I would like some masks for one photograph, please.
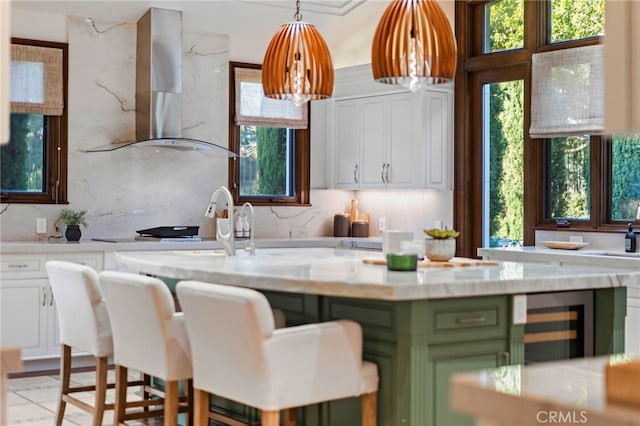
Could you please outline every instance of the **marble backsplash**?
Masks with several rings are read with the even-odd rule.
[[[136,25],[128,22],[117,23],[70,16],[67,20],[67,38],[69,45],[69,103],[68,199],[70,207],[88,210],[88,227],[83,229],[83,239],[98,237],[133,237],[136,230],[157,226],[199,225],[201,237],[214,237],[214,222],[204,217],[204,212],[214,188],[227,184],[227,159],[211,157],[202,153],[146,148],[126,148],[110,152],[88,153],[84,150],[118,141],[133,140],[135,131],[135,59]],[[377,218],[386,217],[388,229],[413,230],[417,239],[422,237],[422,227],[431,227],[435,219],[450,225],[452,214],[452,191],[345,191],[316,189],[311,191],[311,207],[256,207],[256,237],[273,238],[332,236],[334,213],[348,209],[352,197],[359,199],[360,209],[371,216],[370,236],[378,235]],[[229,39],[227,35],[185,31],[183,38],[183,123],[185,136],[204,139],[227,147]],[[56,234],[56,218],[63,205],[1,204],[0,209],[0,241],[36,241],[36,218],[47,218],[49,236]]]

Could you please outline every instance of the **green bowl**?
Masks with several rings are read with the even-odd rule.
[[[417,254],[387,254],[387,266],[388,270],[395,271],[415,271],[417,268]]]

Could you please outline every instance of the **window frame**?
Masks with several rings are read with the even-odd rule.
[[[241,196],[239,183],[240,169],[240,162],[238,158],[230,158],[228,170],[228,185],[234,199],[234,203],[239,205],[248,202],[255,206],[310,206],[310,135],[311,117],[308,102],[306,106],[309,119],[309,123],[306,129],[294,129],[295,141],[293,165],[294,169],[294,195],[290,197]],[[239,62],[229,62],[229,150],[239,155],[240,151],[240,126],[235,124],[235,68],[241,68],[262,69],[262,65],[258,64]]]
[[[43,149],[43,181],[45,187],[43,192],[34,193],[26,192],[0,191],[1,202],[8,204],[67,204],[68,148],[68,44],[55,42],[18,38],[12,38],[10,43],[62,49],[63,53],[63,86],[64,108],[61,116],[44,116],[45,137]]]
[[[476,248],[482,246],[482,198],[476,189],[480,170],[481,154],[476,135],[481,133],[481,120],[473,119],[479,107],[473,104],[478,76],[489,73],[497,75],[496,81],[501,80],[500,74],[508,75],[511,69],[523,66],[528,67],[524,88],[525,109],[524,126],[524,245],[535,244],[535,230],[619,231],[623,229],[620,222],[615,223],[610,220],[611,148],[611,137],[591,135],[591,190],[590,220],[571,220],[568,228],[558,227],[554,220],[545,217],[546,189],[543,178],[547,173],[543,152],[550,139],[533,140],[529,137],[531,90],[531,58],[534,53],[603,43],[604,36],[594,36],[578,40],[551,42],[550,1],[524,0],[524,48],[487,53],[483,52],[483,40],[484,6],[492,0],[468,0],[456,2],[455,8],[456,34],[459,58],[455,84],[454,165],[454,225],[461,233],[458,242],[458,256],[477,257]]]

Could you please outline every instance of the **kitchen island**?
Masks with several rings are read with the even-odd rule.
[[[512,319],[526,315],[521,304],[513,302],[522,294],[585,290],[594,291],[595,315],[595,350],[598,355],[621,352],[624,346],[625,286],[640,277],[639,273],[580,267],[569,267],[501,262],[491,266],[454,267],[446,268],[424,267],[415,272],[392,272],[383,266],[366,264],[365,259],[383,258],[381,253],[331,248],[262,249],[253,257],[240,250],[232,258],[219,251],[116,252],[115,261],[121,269],[158,276],[174,286],[176,280],[188,279],[254,288],[264,292],[273,306],[284,310],[288,326],[348,317],[363,326],[365,358],[377,364],[380,372],[379,425],[449,426],[472,424],[472,419],[453,412],[448,407],[448,380],[452,373],[511,364],[521,364],[524,359],[524,325]],[[358,400],[344,400],[300,409],[301,425],[356,425],[359,420]],[[226,414],[254,422],[257,415],[252,409],[239,407],[227,401],[213,401],[214,405]]]

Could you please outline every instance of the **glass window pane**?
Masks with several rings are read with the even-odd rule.
[[[548,204],[548,211],[547,216],[552,219],[579,219],[586,220],[590,218],[590,136],[570,136],[572,137],[554,138],[549,141],[550,147],[547,166],[548,174],[547,184]]]
[[[524,237],[524,226],[523,205],[524,201],[523,134],[524,123],[523,98],[523,80],[516,80],[507,82],[487,84],[483,86],[483,124],[484,134],[483,139],[484,153],[484,189],[483,193],[484,217],[483,246],[521,245]]]
[[[290,197],[294,195],[293,190],[294,186],[292,169],[294,132],[292,129],[242,125],[240,129],[240,196]]]
[[[627,136],[614,136],[612,145],[611,184],[611,220],[634,220],[635,216],[636,207],[640,201],[640,168],[637,167],[640,162],[640,135],[629,135]]]
[[[605,0],[551,0],[551,42],[557,42],[581,39],[594,36],[604,35],[605,21]]]
[[[501,0],[489,3],[484,7],[485,15],[484,42],[484,53],[488,53],[521,48],[524,46],[524,0]]]
[[[45,187],[44,182],[44,170],[43,166],[45,153],[44,144],[44,116],[36,114],[22,114],[12,113],[10,121],[10,142],[0,148],[0,163],[1,186],[2,192],[43,192]]]

